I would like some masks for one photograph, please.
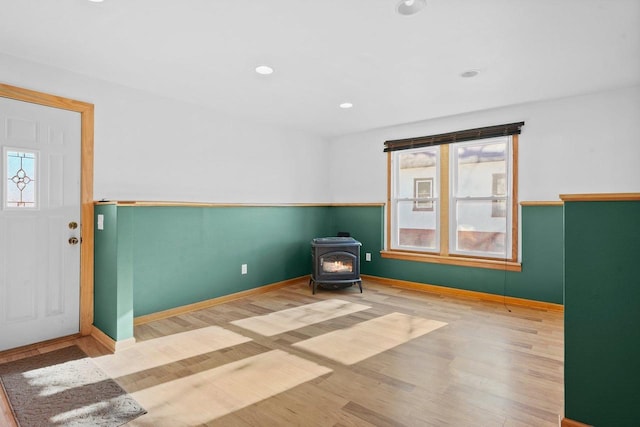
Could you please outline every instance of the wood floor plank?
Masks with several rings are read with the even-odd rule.
[[[330,369],[280,350],[273,350],[268,352],[227,364],[220,367],[153,386],[133,393],[133,397],[151,413],[140,417],[140,423],[145,424],[161,425],[164,420],[172,419],[181,420],[190,425],[201,425],[210,420],[219,418],[255,403],[291,389],[300,384],[322,375],[330,373]],[[139,423],[135,420],[130,423],[134,427]]]
[[[60,346],[76,344],[97,360],[111,359],[113,376],[127,391],[148,404],[148,414],[136,420],[133,426],[252,426],[295,425],[336,426],[469,426],[556,427],[563,412],[563,316],[560,312],[522,307],[507,307],[503,304],[395,288],[366,279],[362,295],[357,289],[322,290],[312,296],[305,280],[288,287],[134,327],[137,344],[113,358],[104,347],[89,337],[50,345],[23,353],[0,354],[0,363],[52,350]],[[379,347],[374,356],[347,365],[300,348],[299,343],[321,338],[328,349],[340,345],[331,335],[387,316],[393,313],[447,323],[446,327],[404,341],[391,348],[383,348],[387,332],[372,333],[377,339],[362,345]],[[260,335],[232,323],[240,319],[273,313],[334,299],[370,307],[364,310],[339,315],[270,336]],[[302,381],[296,372],[252,362],[274,354],[287,361],[293,360],[327,369]],[[11,425],[6,405],[0,398],[0,425]],[[284,380],[291,381],[291,387],[278,386]]]
[[[413,339],[433,331],[446,325],[446,323],[407,315],[400,313],[391,313],[374,319],[359,323],[354,326],[325,334],[296,343],[294,346],[347,365],[353,364],[388,350]]]
[[[366,305],[353,303],[337,299],[330,299],[322,301],[281,310],[262,315],[237,320],[230,322],[233,324],[265,336],[271,336],[329,320],[346,315],[371,308],[372,307]]]
[[[17,423],[14,418],[12,413],[8,399],[2,387],[0,387],[0,425],[7,427],[17,427]]]
[[[238,345],[250,341],[250,338],[240,335],[218,326],[210,326],[177,333],[140,342],[133,346],[120,351],[115,354],[95,358],[96,364],[111,377],[116,378],[186,359],[202,354]],[[189,322],[183,321],[182,325],[187,326]]]

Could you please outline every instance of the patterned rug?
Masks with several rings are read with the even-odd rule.
[[[147,412],[115,382],[111,379],[78,347],[73,346],[0,365],[0,382],[7,396],[15,417],[20,427],[43,426],[95,426],[106,427],[119,426]]]

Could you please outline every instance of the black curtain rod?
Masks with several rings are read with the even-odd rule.
[[[521,128],[524,124],[524,122],[511,123],[464,130],[440,134],[419,137],[385,141],[384,146],[384,152],[394,151],[432,146],[468,141],[473,140],[490,138],[517,134],[521,134]]]

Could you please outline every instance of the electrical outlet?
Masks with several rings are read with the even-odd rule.
[[[246,275],[247,273],[247,264],[242,264],[241,267],[241,273],[242,275]]]
[[[371,253],[365,253],[365,261],[371,261]]]

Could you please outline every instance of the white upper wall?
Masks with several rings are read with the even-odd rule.
[[[213,110],[173,100],[13,57],[0,54],[0,82],[95,104],[94,199],[99,200],[142,200],[232,203],[273,203],[328,202],[331,198],[325,172],[327,159],[326,139],[296,131],[268,126],[230,117]]]
[[[559,194],[621,192],[640,192],[640,86],[629,88],[483,111],[387,128],[332,139],[329,144],[329,157],[331,161],[331,190],[333,202],[385,202],[387,195],[387,164],[383,146],[384,141],[442,133],[497,124],[525,121],[519,140],[519,201],[548,201],[559,200]]]
[[[93,103],[96,109],[95,132],[94,196],[96,200],[148,200],[247,203],[382,202],[386,200],[386,154],[382,152],[384,140],[419,136],[525,120],[519,146],[519,200],[558,200],[559,193],[640,192],[640,86],[441,118],[336,138],[328,142],[318,136],[249,122],[201,107],[180,102],[43,65],[0,54],[0,80],[5,83]]]

